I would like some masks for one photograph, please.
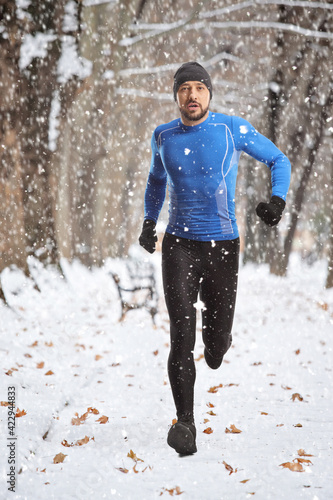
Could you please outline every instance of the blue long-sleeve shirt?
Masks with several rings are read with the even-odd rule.
[[[152,158],[145,194],[145,219],[157,221],[165,199],[167,183],[169,192],[169,220],[166,231],[177,236],[200,241],[216,241],[233,239],[239,237],[235,214],[235,191],[239,157],[242,150],[271,169],[272,194],[285,200],[289,186],[291,166],[287,157],[268,139],[259,133],[249,122],[242,118],[210,112],[208,118],[199,125],[186,126],[178,119],[159,126],[154,131],[151,142]]]

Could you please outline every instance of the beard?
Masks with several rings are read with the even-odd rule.
[[[182,108],[179,107],[179,110],[182,116],[189,121],[191,121],[195,122],[201,120],[206,114],[209,108],[209,106],[208,106],[204,109],[199,105],[200,106],[197,112],[195,113],[189,113],[186,109]]]

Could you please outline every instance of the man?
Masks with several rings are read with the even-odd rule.
[[[202,334],[205,347],[204,356],[209,367],[215,370],[219,367],[232,341],[231,332],[236,298],[239,252],[239,236],[236,222],[234,201],[238,161],[242,150],[271,168],[272,196],[269,203],[261,202],[257,208],[257,214],[268,226],[274,226],[280,221],[290,180],[290,163],[286,156],[269,140],[257,132],[253,126],[244,119],[211,112],[209,107],[212,96],[212,86],[209,74],[202,66],[193,61],[182,65],[175,74],[173,92],[180,111],[180,118],[157,127],[152,136],[152,160],[145,193],[145,210],[143,228],[138,242],[149,252],[153,254],[157,239],[155,226],[165,198],[167,183],[169,192],[169,219],[162,245],[162,269],[164,293],[170,321],[170,333],[171,339],[168,372],[177,414],[177,421],[169,430],[167,443],[182,455],[196,452],[196,430],[194,422],[193,401],[195,374],[193,355],[196,327],[196,303],[199,295],[204,306],[202,310]]]

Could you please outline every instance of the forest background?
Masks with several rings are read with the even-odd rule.
[[[333,2],[306,1],[174,0],[0,0],[0,273],[9,266],[17,266],[29,275],[28,256],[33,255],[47,264],[59,264],[62,256],[70,261],[77,258],[87,266],[102,265],[107,257],[126,257],[131,244],[137,241],[143,218],[143,199],[150,161],[150,138],[155,127],[176,117],[178,113],[172,94],[173,74],[184,61],[197,60],[211,74],[214,91],[211,110],[244,117],[286,153],[292,163],[292,182],[283,219],[277,228],[266,228],[255,215],[256,203],[269,200],[271,189],[268,169],[244,154],[241,158],[237,190],[237,216],[241,231],[244,262],[269,263],[271,272],[282,276],[287,273],[289,258],[293,250],[300,251],[309,263],[322,258],[327,259],[326,287],[333,287],[333,66]]]

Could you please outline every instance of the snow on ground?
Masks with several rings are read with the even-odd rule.
[[[41,291],[36,290],[33,283],[19,272],[7,271],[1,276],[10,308],[0,304],[1,323],[0,336],[0,401],[7,402],[8,387],[15,386],[17,411],[15,443],[8,438],[8,406],[0,406],[1,446],[0,499],[57,500],[84,499],[151,499],[178,496],[185,500],[296,499],[327,500],[333,498],[332,449],[333,416],[332,403],[333,291],[324,290],[326,264],[322,261],[309,268],[294,255],[287,278],[271,277],[266,266],[257,267],[250,265],[241,268],[232,348],[218,371],[209,370],[201,356],[203,351],[199,322],[195,354],[197,370],[196,394],[197,454],[181,458],[166,443],[166,435],[175,413],[166,370],[168,351],[168,320],[161,297],[156,329],[148,313],[142,310],[128,312],[123,322],[119,322],[120,306],[116,287],[108,272],[124,268],[121,261],[110,261],[101,269],[90,271],[78,264],[64,265],[66,279],[32,261],[31,272]],[[12,441],[16,463],[15,492],[8,491],[9,455]],[[154,254],[153,258],[160,286],[159,254]],[[288,464],[303,471],[296,472],[280,464]],[[64,455],[62,462],[54,463],[54,457]]]

